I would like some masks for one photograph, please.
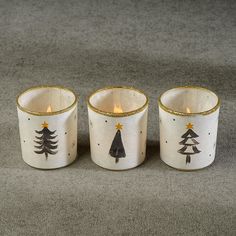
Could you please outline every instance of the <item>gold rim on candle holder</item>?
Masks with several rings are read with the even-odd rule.
[[[178,86],[180,87],[175,87],[168,90],[161,94],[158,99],[158,103],[161,108],[165,111],[172,114],[180,116],[187,116],[202,115],[206,115],[210,114],[214,112],[218,109],[219,109],[220,105],[220,100],[218,96],[212,91],[206,88],[198,86]],[[212,108],[208,110],[200,112],[194,112],[196,113],[190,112],[191,113],[183,112],[176,111],[164,105],[161,100],[162,96],[167,92],[173,89],[179,89],[183,88],[198,89],[200,89],[205,90],[209,92],[214,94],[217,98],[217,104]]]
[[[25,112],[32,115],[39,116],[48,116],[57,115],[65,112],[71,109],[77,104],[78,100],[78,96],[70,89],[66,88],[62,86],[55,86],[41,85],[43,86],[39,86],[31,87],[25,90],[17,96],[16,101],[17,107],[24,112]],[[42,88],[46,88],[57,89],[66,90],[64,91],[71,92],[74,96],[74,102],[69,106],[63,109],[57,111],[47,112],[39,112],[30,110],[23,107],[19,104],[19,98],[26,93],[33,90],[41,89]]]
[[[124,86],[110,86],[102,88],[98,90],[97,90],[90,95],[87,100],[87,104],[89,108],[95,112],[106,116],[117,117],[121,117],[130,116],[138,113],[142,111],[148,106],[149,100],[146,94],[142,91],[138,89],[132,87]],[[92,105],[90,102],[91,97],[98,93],[102,91],[108,90],[112,90],[113,89],[125,89],[135,91],[145,96],[146,102],[141,107],[131,111],[119,113],[111,112],[107,112],[99,109]]]

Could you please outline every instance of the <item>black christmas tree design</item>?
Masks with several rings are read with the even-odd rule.
[[[191,155],[198,154],[196,153],[202,152],[195,146],[199,144],[200,143],[196,141],[195,138],[200,137],[192,130],[193,128],[193,124],[189,123],[186,126],[187,129],[189,130],[180,137],[184,139],[178,144],[183,145],[185,146],[180,149],[177,151],[181,154],[186,155],[186,164],[190,163],[191,161]]]
[[[115,158],[115,163],[117,163],[119,162],[119,158],[123,158],[126,157],[125,149],[124,148],[121,135],[121,131],[123,127],[123,125],[119,123],[115,125],[117,126],[116,127],[117,131],[112,143],[109,153],[111,156]]]
[[[42,136],[35,136],[36,139],[38,139],[33,141],[39,145],[35,146],[34,147],[40,150],[33,151],[38,154],[45,154],[45,157],[47,161],[48,155],[49,154],[53,155],[57,153],[58,152],[54,149],[57,149],[58,145],[57,146],[58,141],[52,141],[58,136],[53,134],[57,131],[50,131],[48,128],[48,123],[44,122],[42,125],[43,129],[39,131],[35,130],[35,132]]]

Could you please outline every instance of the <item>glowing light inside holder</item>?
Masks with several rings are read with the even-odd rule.
[[[194,170],[201,169],[208,166],[213,162],[215,157],[217,134],[219,111],[220,104],[217,95],[213,92],[207,89],[201,87],[187,86],[173,88],[163,93],[159,98],[159,118],[161,122],[159,122],[160,128],[160,157],[166,164],[180,170]]]
[[[114,104],[113,112],[116,113],[123,113],[123,110],[120,104]]]
[[[52,109],[50,104],[47,108],[46,112],[52,112]]]
[[[102,167],[111,170],[127,170],[136,167],[144,161],[146,152],[146,139],[148,102],[148,98],[141,92],[135,89],[127,87],[107,87],[96,91],[89,97],[88,102],[89,127],[91,156],[93,162]]]
[[[19,123],[20,137],[21,141],[22,157],[25,162],[31,166],[40,169],[54,169],[66,166],[73,162],[77,156],[77,96],[70,89],[54,86],[40,86],[38,87],[33,87],[21,93],[17,99],[17,108]]]
[[[186,107],[186,111],[187,113],[191,113],[191,112],[190,108]]]

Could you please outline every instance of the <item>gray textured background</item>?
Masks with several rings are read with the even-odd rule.
[[[72,1],[68,0],[54,1],[50,0],[38,1],[0,0],[0,97],[1,105],[0,128],[0,235],[236,235],[235,146],[236,58],[235,47],[236,37],[235,18],[236,6],[235,1],[104,1]],[[159,157],[157,111],[156,99],[164,90],[179,85],[198,85],[205,86],[215,91],[222,100],[216,160],[212,166],[203,170],[189,173],[177,171],[163,164]],[[25,88],[41,84],[62,85],[73,89],[80,95],[79,112],[79,159],[68,167],[51,171],[36,170],[26,165],[21,158],[15,100],[16,95]],[[145,90],[151,100],[149,112],[147,161],[136,169],[120,172],[107,171],[92,163],[89,155],[86,98],[89,93],[98,88],[113,84],[130,85]]]

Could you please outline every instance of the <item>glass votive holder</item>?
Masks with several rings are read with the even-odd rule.
[[[74,161],[77,155],[77,96],[70,90],[66,88],[54,86],[43,86],[39,87],[33,87],[20,94],[17,99],[17,106],[22,156],[23,160],[29,165],[36,168],[45,169],[52,169],[66,166]]]
[[[210,165],[214,160],[215,156],[217,135],[219,111],[220,107],[220,101],[216,94],[206,88],[190,86],[186,86],[184,87],[179,87],[171,89],[163,93],[159,98],[159,115],[160,137],[160,155],[162,160],[168,165],[180,170],[194,170],[203,168]]]
[[[94,92],[88,99],[88,106],[89,126],[90,140],[91,158],[96,164],[104,168],[112,170],[123,170],[133,168],[141,164],[145,160],[146,150],[147,125],[148,105],[148,98],[144,93],[136,89],[129,87],[107,87]]]

